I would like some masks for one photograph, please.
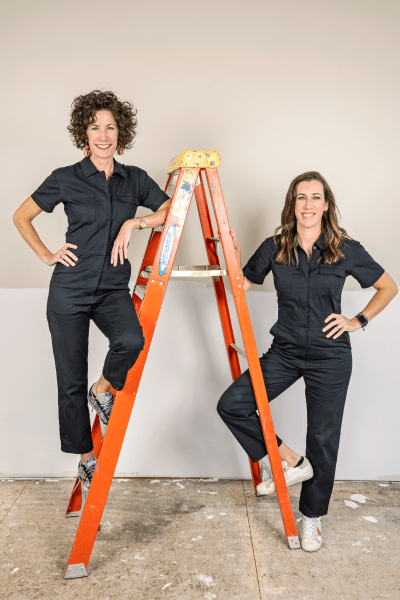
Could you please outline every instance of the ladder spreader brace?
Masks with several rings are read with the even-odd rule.
[[[82,514],[80,484],[74,489],[65,516],[81,516],[65,573],[65,579],[87,576],[87,568],[125,435],[163,300],[170,277],[212,277],[229,362],[233,380],[241,375],[238,353],[247,358],[261,424],[276,487],[279,504],[289,548],[300,548],[297,532],[276,439],[268,401],[242,282],[241,271],[235,252],[217,168],[220,164],[219,152],[185,151],[171,161],[166,191],[172,200],[164,226],[152,229],[132,297],[143,331],[146,344],[129,373],[124,389],[116,393],[115,400],[104,440],[102,436],[97,414],[91,429],[97,465]],[[209,265],[173,268],[174,262],[193,192],[196,199]],[[223,278],[227,271],[229,278],[245,350],[240,349],[235,342]],[[206,178],[218,229],[218,236],[214,235],[202,174]],[[259,463],[254,463],[249,459],[254,488],[261,482]],[[221,243],[226,265],[226,271],[221,269],[217,251],[217,242]]]

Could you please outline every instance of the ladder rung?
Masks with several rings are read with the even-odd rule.
[[[236,352],[242,356],[247,359],[247,355],[246,355],[245,351],[235,344],[231,343],[230,345]]]
[[[221,269],[220,265],[200,265],[198,266],[179,266],[174,268],[171,272],[171,276],[176,278],[181,277],[210,277],[225,276],[227,273],[225,269]]]
[[[155,227],[153,228],[153,232],[162,232],[164,227],[163,226],[162,224],[161,226]]]
[[[220,242],[220,238],[218,237],[209,237],[206,239],[216,242]]]
[[[149,279],[149,278],[152,268],[151,266],[146,266],[140,273],[140,277],[147,279]]]
[[[136,285],[134,289],[134,292],[139,298],[143,300],[147,286],[145,285]]]

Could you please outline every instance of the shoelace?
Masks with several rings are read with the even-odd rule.
[[[78,479],[77,486],[80,481],[82,485],[87,489],[89,489],[94,473],[97,461],[95,457],[90,458],[83,463],[80,462],[78,468]]]
[[[108,421],[111,414],[112,408],[113,408],[114,398],[110,391],[106,393],[103,393],[99,394],[97,399]]]
[[[300,519],[303,527],[303,531],[304,537],[309,538],[313,538],[317,540],[318,538],[318,534],[319,518],[309,518],[305,516],[304,516]]]
[[[267,466],[263,464],[262,463],[262,468],[264,471],[264,473],[267,473],[267,477],[265,478],[264,476],[263,480],[266,482],[269,482],[273,478],[271,469]],[[285,475],[289,468],[287,463],[286,461],[282,461],[282,465],[284,473]]]

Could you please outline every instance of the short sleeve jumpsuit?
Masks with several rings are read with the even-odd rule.
[[[88,345],[89,325],[91,318],[109,341],[109,350],[105,359],[103,375],[117,391],[124,387],[128,372],[137,359],[144,345],[144,336],[129,291],[131,268],[128,259],[114,267],[111,263],[111,253],[114,242],[123,223],[134,218],[138,206],[144,206],[155,212],[169,198],[145,172],[137,167],[122,165],[114,160],[114,172],[107,182],[104,170],[100,173],[88,156],[76,164],[55,170],[31,196],[42,210],[51,213],[59,203],[63,203],[68,220],[66,242],[78,246],[72,251],[79,258],[74,267],[56,263],[51,280],[47,306],[47,317],[51,334],[57,375],[61,451],[77,454],[89,453],[93,448],[87,399],[88,383]]]
[[[278,320],[270,331],[274,338],[271,347],[260,359],[263,376],[269,401],[277,397],[300,378],[304,377],[307,412],[306,455],[313,467],[314,475],[310,480],[303,482],[299,506],[301,513],[310,518],[324,516],[327,512],[333,486],[344,406],[352,367],[351,347],[348,331],[336,339],[328,338],[322,330],[325,325],[324,320],[332,313],[341,314],[341,296],[346,277],[352,275],[364,289],[371,286],[384,274],[384,269],[374,261],[360,243],[346,239],[339,249],[345,256],[333,264],[324,264],[323,259],[323,247],[324,237],[322,233],[313,246],[310,261],[303,249],[298,245],[299,267],[275,263],[275,257],[278,251],[272,237],[266,239],[251,258],[243,269],[245,277],[252,283],[261,285],[268,273],[272,270],[278,301]],[[224,393],[218,403],[218,413],[252,460],[256,463],[267,454],[248,369]],[[277,435],[278,445],[283,443]]]

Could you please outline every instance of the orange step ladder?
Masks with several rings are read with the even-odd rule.
[[[114,405],[104,439],[102,437],[98,415],[94,420],[92,434],[97,465],[77,530],[74,542],[65,573],[65,579],[87,576],[87,568],[127,428],[167,286],[171,276],[212,276],[229,363],[233,380],[239,377],[241,372],[237,353],[243,354],[247,359],[263,432],[266,444],[289,548],[300,548],[294,519],[275,435],[273,424],[242,282],[240,266],[237,261],[218,173],[220,158],[218,152],[186,151],[171,161],[166,191],[172,200],[164,226],[152,230],[132,298],[141,324],[146,342],[141,354],[129,373],[124,389],[116,393]],[[172,267],[194,191],[202,228],[209,264],[201,267]],[[227,271],[229,278],[244,345],[244,352],[236,345],[232,327],[223,278]],[[80,514],[81,492],[79,484],[73,491],[65,516],[76,516]],[[219,234],[214,235],[204,184],[204,175],[207,182]],[[260,481],[260,465],[249,460],[255,490]],[[226,264],[226,271],[221,269],[217,251],[217,242],[221,242]]]

